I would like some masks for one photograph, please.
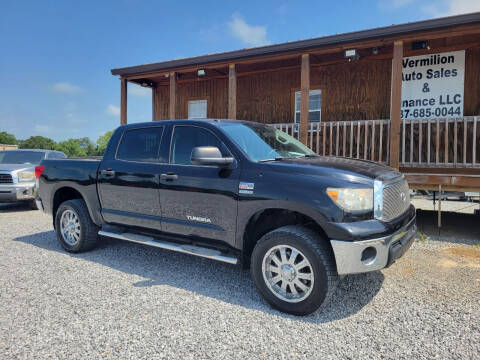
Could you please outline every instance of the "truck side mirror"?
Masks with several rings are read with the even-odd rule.
[[[197,165],[214,165],[222,167],[228,167],[232,165],[234,160],[233,157],[223,157],[220,151],[217,147],[211,146],[199,146],[201,147],[196,147],[192,150],[191,157],[191,163]]]

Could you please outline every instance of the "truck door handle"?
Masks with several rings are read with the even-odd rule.
[[[115,171],[111,169],[105,169],[107,170],[102,170],[100,171],[101,175],[102,175],[106,177],[113,177],[115,175]]]
[[[168,173],[159,175],[161,180],[169,181],[173,181],[178,179],[178,175],[170,172]]]

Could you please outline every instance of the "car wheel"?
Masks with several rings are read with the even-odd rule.
[[[322,304],[326,303],[336,286],[338,278],[332,252],[327,246],[325,240],[313,230],[300,226],[285,226],[269,232],[260,239],[253,250],[251,265],[251,273],[257,288],[264,298],[275,308],[284,312],[296,315],[307,315],[319,309]]]
[[[77,253],[87,251],[95,247],[98,242],[98,228],[91,219],[86,205],[84,201],[80,199],[74,199],[66,201],[60,205],[56,213],[55,219],[55,223],[57,238],[62,247],[69,252]]]

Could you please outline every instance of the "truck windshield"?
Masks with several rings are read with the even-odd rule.
[[[39,164],[44,157],[44,152],[28,151],[20,151],[13,150],[9,151],[0,151],[0,164]]]
[[[221,124],[222,128],[232,139],[253,161],[267,161],[282,158],[287,158],[309,156],[315,156],[315,153],[303,144],[284,132],[267,125],[251,123],[232,123],[226,122]]]

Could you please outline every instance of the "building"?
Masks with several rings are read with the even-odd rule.
[[[439,190],[480,189],[479,131],[477,127],[480,117],[480,13],[460,15],[261,47],[116,69],[111,72],[121,78],[121,124],[127,123],[127,82],[152,88],[152,120],[191,118],[225,118],[249,120],[271,124],[295,136],[322,155],[337,155],[383,162],[405,173],[412,187]]]
[[[7,150],[14,150],[18,149],[18,145],[2,144],[0,144],[0,151]]]

